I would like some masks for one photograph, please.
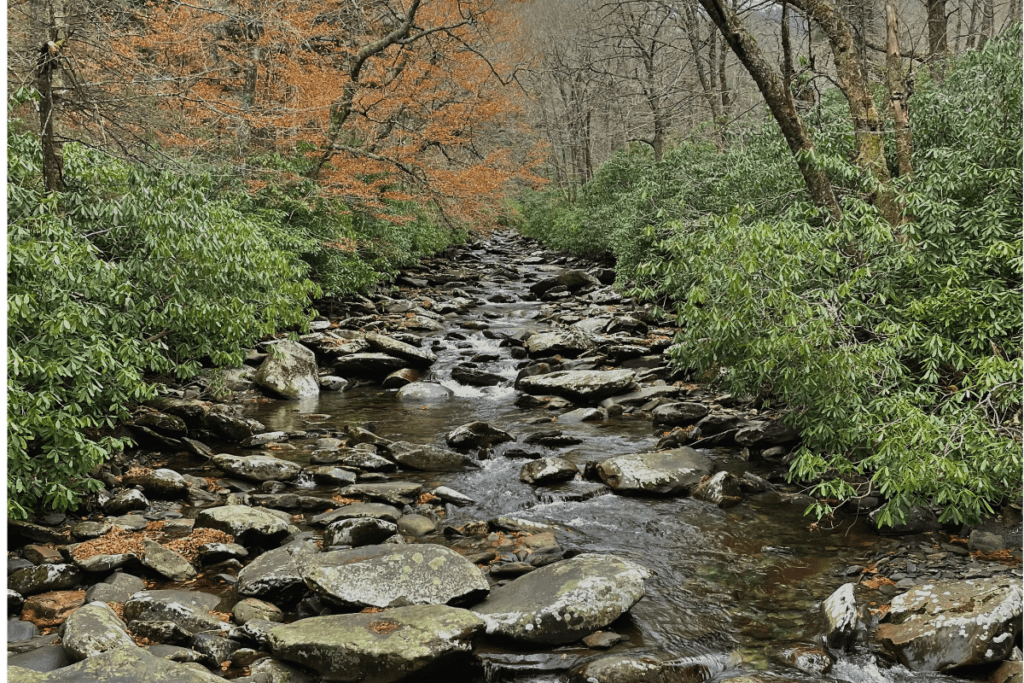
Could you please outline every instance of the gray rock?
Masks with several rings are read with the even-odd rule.
[[[37,566],[18,570],[8,577],[8,588],[13,590],[25,597],[39,593],[63,590],[75,587],[81,582],[82,574],[78,567],[72,564],[41,564]]]
[[[706,479],[702,479],[692,490],[692,496],[723,508],[735,505],[741,502],[743,493],[741,487],[741,480],[730,472],[722,471]]]
[[[926,583],[893,599],[890,614],[891,622],[880,625],[875,635],[888,653],[912,671],[946,671],[959,667],[998,662],[1008,657],[1021,633],[1022,597],[1019,579],[992,578],[972,580]]]
[[[855,640],[858,619],[857,608],[854,592],[854,584],[846,583],[838,589],[821,604],[826,623],[825,639],[829,648],[835,651],[841,651],[849,649]]]
[[[328,525],[324,532],[323,541],[325,547],[345,545],[355,547],[380,544],[397,533],[399,529],[396,523],[382,519],[368,517],[358,518],[341,519]]]
[[[238,594],[253,597],[283,600],[298,596],[305,588],[300,569],[320,550],[313,540],[300,541],[263,553],[238,573],[235,589]]]
[[[135,643],[126,630],[125,624],[106,603],[94,602],[82,606],[69,616],[62,626],[62,643],[66,653],[72,661],[80,661],[118,647],[135,647]]]
[[[321,375],[318,379],[319,386],[321,391],[335,391],[342,392],[348,387],[348,381],[340,377],[332,375]]]
[[[452,369],[451,375],[452,379],[462,384],[472,386],[496,386],[506,382],[507,378],[501,375],[484,371],[473,367],[461,365]]]
[[[614,457],[597,464],[596,469],[602,481],[617,493],[671,495],[684,494],[700,482],[701,478],[711,474],[714,467],[708,458],[688,447],[682,447],[667,451],[634,454]]]
[[[205,668],[174,662],[152,655],[142,648],[134,646],[112,649],[73,665],[58,669],[38,678],[24,677],[23,670],[16,670],[16,666],[8,668],[9,682],[15,683],[223,683],[223,679],[208,672]]]
[[[9,619],[6,624],[7,632],[7,643],[17,643],[27,641],[35,637],[40,635],[40,630],[33,622],[16,619]]]
[[[422,537],[434,532],[436,528],[435,522],[427,517],[416,514],[406,514],[399,519],[398,526],[398,530],[404,534],[416,537]]]
[[[350,614],[309,618],[270,630],[270,650],[278,658],[297,663],[318,671],[325,681],[353,681],[356,675],[362,683],[387,683],[411,679],[431,666],[434,671],[453,659],[470,652],[472,639],[483,630],[483,622],[466,610],[439,605],[399,607],[382,614]]]
[[[397,469],[396,464],[370,451],[355,449],[343,453],[337,463],[345,466],[352,467],[371,472],[384,471],[389,471]]]
[[[286,441],[288,437],[287,433],[280,431],[274,431],[272,432],[266,432],[249,437],[241,442],[241,446],[245,448],[253,448],[262,446],[268,444]]]
[[[72,536],[78,539],[90,539],[105,535],[112,530],[113,526],[110,522],[82,521],[73,525],[71,529]]]
[[[635,374],[632,370],[619,369],[610,371],[590,370],[572,370],[555,372],[543,375],[523,378],[518,385],[521,390],[527,393],[537,395],[557,395],[575,401],[596,402],[602,399],[632,390]]]
[[[734,436],[736,443],[741,446],[753,448],[761,448],[793,442],[799,439],[800,435],[799,431],[782,423],[780,420],[753,422],[741,427]]]
[[[460,507],[470,505],[476,502],[475,500],[466,495],[445,486],[441,486],[434,489],[431,493],[446,502]]]
[[[531,484],[547,484],[568,481],[574,479],[577,473],[576,466],[571,462],[563,458],[551,457],[531,461],[524,465],[520,472],[520,481]]]
[[[373,350],[380,352],[402,359],[414,367],[423,368],[429,367],[438,360],[436,355],[428,351],[377,333],[368,333],[365,338]]]
[[[695,423],[705,417],[709,411],[708,407],[702,403],[690,402],[678,402],[659,405],[652,413],[654,424],[658,426],[683,426]]]
[[[84,571],[93,573],[106,572],[119,568],[127,566],[139,560],[138,556],[133,553],[123,553],[114,555],[96,555],[83,559],[73,558],[75,564]]]
[[[983,552],[996,552],[1006,548],[1006,542],[1002,535],[976,529],[971,531],[969,538],[969,548],[972,550],[979,550]]]
[[[571,671],[569,675],[569,683],[698,683],[711,679],[726,667],[713,656],[700,655],[677,660],[663,662],[647,657],[609,656],[594,659]],[[753,678],[744,677],[732,679],[738,683],[790,683],[791,679],[771,678]]]
[[[467,449],[491,446],[510,441],[514,441],[514,437],[502,430],[496,428],[487,423],[478,421],[460,426],[446,435],[446,443],[453,448]]]
[[[388,447],[392,457],[399,463],[408,468],[425,471],[457,471],[480,467],[475,459],[465,454],[455,452],[431,445],[412,444],[405,442],[395,442]]]
[[[202,631],[215,631],[226,630],[228,626],[210,613],[221,601],[217,595],[196,591],[174,590],[150,590],[137,592],[124,603],[124,616],[131,629],[135,631],[134,622],[171,622],[189,636]]]
[[[406,367],[409,362],[384,353],[357,353],[338,358],[333,371],[342,376],[368,377],[381,380],[391,373]]]
[[[305,468],[303,472],[312,477],[317,484],[339,486],[353,484],[357,482],[357,476],[353,471],[328,465],[314,466]]]
[[[301,569],[302,578],[310,589],[341,605],[352,607],[381,607],[414,604],[446,604],[475,599],[488,592],[488,582],[479,568],[454,551],[439,545],[421,544],[407,546],[386,544],[322,553],[309,559]]]
[[[104,512],[111,515],[121,515],[131,511],[146,509],[149,505],[149,501],[140,490],[134,489],[127,489],[117,493],[108,500],[103,506]]]
[[[146,494],[159,498],[180,498],[187,495],[189,487],[182,475],[170,469],[163,468],[136,475],[126,474],[123,479],[124,484],[128,486],[140,486]]]
[[[144,589],[146,584],[141,578],[121,572],[117,572],[106,578],[104,582],[93,585],[86,592],[85,598],[86,602],[119,603],[125,602],[131,595]]]
[[[361,483],[344,487],[338,492],[345,497],[363,497],[381,500],[388,503],[399,505],[409,504],[422,489],[422,485],[410,482],[393,481],[378,483]]]
[[[565,357],[574,358],[586,351],[593,349],[596,345],[590,336],[577,329],[565,329],[550,332],[534,334],[527,339],[525,346],[531,358],[548,357],[558,355]]]
[[[288,481],[295,478],[301,472],[301,466],[295,463],[267,455],[239,456],[228,454],[217,454],[212,459],[214,464],[222,470],[243,480],[260,482],[267,481]]]
[[[219,435],[236,442],[240,442],[258,433],[266,431],[265,425],[253,419],[242,417],[232,414],[231,408],[224,406],[216,406],[207,413],[204,420],[205,426]]]
[[[190,563],[179,554],[150,539],[143,539],[143,555],[141,559],[143,565],[173,581],[187,581],[197,578],[197,573]]]
[[[604,420],[608,418],[608,414],[606,410],[602,408],[579,408],[558,416],[558,423],[563,424],[575,424],[583,422],[600,421]]]
[[[270,683],[320,683],[320,676],[308,670],[271,657],[263,657],[250,665],[251,676],[264,675],[270,676]]]
[[[612,556],[592,554],[583,554],[538,569],[492,591],[491,596],[471,609],[487,623],[487,631],[519,641],[537,644],[558,644],[572,642],[606,626],[632,607],[644,594],[643,580],[651,575],[647,569],[626,560]]]
[[[878,526],[878,533],[887,536],[900,536],[935,531],[942,529],[936,514],[931,509],[921,506],[915,506],[908,511],[904,521],[891,526]],[[870,521],[877,525],[883,508],[879,508],[868,515]]]
[[[413,368],[403,368],[388,375],[381,383],[382,388],[389,389],[401,388],[413,383],[419,382],[421,378],[421,372]]]
[[[254,381],[263,388],[277,396],[287,399],[314,397],[319,395],[319,381],[315,353],[299,343],[289,340],[284,340],[268,346],[269,354],[257,371]]]
[[[399,400],[415,402],[424,401],[430,402],[435,401],[445,400],[452,396],[453,392],[449,389],[439,384],[424,382],[414,382],[403,387],[396,393]]]
[[[289,534],[288,523],[267,511],[240,505],[230,505],[202,510],[196,518],[195,527],[216,529],[233,536],[237,542],[245,546],[254,544],[265,546],[275,544]]]
[[[61,645],[45,645],[29,651],[9,657],[8,661],[6,683],[33,683],[52,680],[43,673],[59,670],[72,664],[65,653]]]

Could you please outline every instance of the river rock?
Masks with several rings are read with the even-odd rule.
[[[428,445],[412,444],[405,442],[395,442],[389,446],[390,454],[397,462],[406,467],[424,471],[457,471],[480,467],[475,459],[467,455],[447,450],[436,446]]]
[[[721,471],[710,477],[701,480],[692,490],[692,496],[697,499],[705,501],[723,508],[730,507],[741,502],[743,493],[741,487],[741,480],[732,473],[725,471]]]
[[[189,487],[182,475],[170,469],[162,468],[157,470],[147,471],[137,474],[130,472],[125,474],[122,481],[127,486],[139,486],[147,493],[156,497],[169,498],[179,498],[187,495]]]
[[[319,550],[314,540],[300,540],[262,554],[241,570],[238,574],[235,589],[238,594],[258,598],[268,598],[277,601],[288,601],[299,596],[305,587],[301,574],[301,569]]]
[[[269,481],[288,481],[295,478],[301,472],[301,465],[268,455],[236,456],[229,454],[223,453],[213,456],[213,463],[220,469],[241,479],[258,482]]]
[[[751,448],[761,448],[794,442],[800,438],[800,431],[782,423],[780,419],[771,421],[761,421],[744,424],[736,433],[734,439],[738,445]]]
[[[255,619],[276,622],[284,622],[284,617],[283,612],[276,605],[254,598],[244,598],[235,604],[232,610],[232,614],[239,625],[244,624]]]
[[[136,426],[145,427],[170,437],[178,437],[187,435],[188,428],[184,420],[177,416],[156,412],[154,413],[143,413],[139,415],[134,419],[132,424]]]
[[[574,358],[584,352],[593,349],[595,345],[594,341],[586,334],[579,330],[573,329],[559,330],[531,335],[526,341],[525,345],[530,357],[548,357],[557,355]]]
[[[867,518],[876,525],[879,534],[889,536],[901,536],[940,530],[941,525],[936,514],[931,509],[921,506],[914,506],[908,510],[903,521],[890,526],[878,526],[882,508],[872,511]]]
[[[117,572],[106,578],[103,582],[93,585],[86,591],[85,598],[87,602],[118,603],[123,603],[133,594],[145,588],[145,582],[141,578],[122,572]]]
[[[310,521],[314,524],[328,525],[339,520],[358,518],[374,518],[381,519],[396,523],[401,516],[401,511],[394,506],[377,503],[356,503],[344,506],[335,510],[312,517]]]
[[[415,382],[402,387],[397,393],[398,399],[403,401],[418,402],[430,402],[444,400],[452,396],[453,392],[448,388],[436,383],[420,382]]]
[[[105,513],[112,515],[121,515],[133,511],[146,509],[149,505],[149,501],[141,491],[137,489],[126,489],[117,493],[102,505]]]
[[[414,367],[427,368],[437,361],[437,356],[429,351],[411,345],[381,334],[373,333],[367,333],[365,339],[375,351],[387,354],[402,359]]]
[[[452,378],[462,384],[472,386],[496,386],[505,382],[507,378],[501,375],[488,372],[469,366],[461,365],[453,368],[451,374]]]
[[[342,376],[350,376],[367,377],[382,380],[391,373],[409,366],[407,361],[384,353],[373,352],[369,353],[358,353],[338,358],[333,371]]]
[[[487,632],[524,642],[549,645],[573,642],[608,625],[644,596],[644,579],[650,576],[648,569],[612,555],[582,554],[538,569],[492,591],[486,600],[471,609],[487,623]]]
[[[426,675],[427,670],[440,673],[440,667],[448,667],[451,661],[470,652],[472,639],[483,630],[483,622],[467,610],[440,605],[404,606],[379,614],[354,614],[314,617],[271,629],[269,636],[270,648],[275,657],[303,665],[319,672],[325,681],[360,681],[364,683],[390,683]]]
[[[434,489],[431,493],[447,503],[450,503],[460,507],[471,505],[477,501],[468,496],[445,486],[441,486]]]
[[[515,440],[511,435],[484,422],[477,421],[460,426],[446,435],[446,443],[453,448],[466,449],[491,446]]]
[[[397,526],[400,532],[408,536],[412,536],[417,538],[432,534],[436,529],[436,523],[431,519],[422,515],[416,514],[405,514],[400,518]]]
[[[95,656],[117,647],[134,647],[135,643],[126,630],[125,624],[106,603],[94,602],[79,608],[67,619],[62,627],[62,642],[65,652],[72,661],[78,661]]]
[[[543,458],[529,462],[523,466],[520,472],[520,481],[531,484],[546,484],[567,481],[574,479],[577,473],[577,468],[573,463],[563,458],[553,457],[549,458]]]
[[[356,475],[352,470],[326,465],[312,466],[304,469],[303,472],[312,477],[317,484],[338,486],[354,484],[358,480]]]
[[[385,544],[323,553],[311,558],[301,570],[302,577],[310,589],[336,603],[349,607],[384,607],[414,604],[446,604],[470,601],[488,593],[488,582],[480,569],[457,553],[443,546],[428,544],[404,545]]]
[[[664,403],[652,411],[653,421],[656,426],[683,426],[695,423],[706,416],[709,411],[709,407],[701,403],[691,402]]]
[[[879,626],[876,636],[888,653],[909,669],[916,671],[945,671],[959,667],[997,662],[1008,657],[1021,633],[1022,595],[1019,579],[992,578],[960,581],[944,581],[924,584],[892,599],[890,622]]]
[[[320,391],[315,353],[298,342],[283,340],[268,347],[270,352],[257,371],[255,378],[256,383],[273,394],[286,399],[317,397]]]
[[[526,377],[519,381],[519,388],[526,393],[537,395],[555,395],[577,401],[596,402],[607,397],[628,391],[634,386],[635,373],[631,370],[619,369],[610,371],[588,370],[578,370],[560,371],[532,377]]]
[[[825,640],[829,648],[836,651],[848,650],[852,645],[856,636],[858,617],[853,583],[846,583],[838,589],[822,603],[822,612],[826,620]]]
[[[124,604],[124,617],[132,631],[136,631],[133,622],[170,622],[190,636],[202,631],[217,631],[224,630],[228,627],[210,612],[220,603],[220,598],[216,595],[199,591],[173,590],[150,590],[139,592],[131,596]]]
[[[608,656],[592,660],[571,671],[569,675],[569,683],[700,683],[709,679],[723,667],[711,658],[698,656],[679,661],[662,662],[646,657]],[[776,683],[791,683],[778,678]]]
[[[353,449],[340,453],[336,463],[342,465],[356,468],[370,472],[387,471],[397,470],[397,465],[393,462],[369,450]]]
[[[617,493],[672,495],[684,494],[700,482],[701,478],[711,474],[714,466],[707,457],[688,447],[681,447],[674,450],[634,454],[614,457],[597,464],[596,469],[602,481]]]
[[[327,526],[324,532],[323,541],[325,547],[345,545],[355,547],[380,544],[398,532],[398,524],[383,519],[369,518],[351,518],[337,521]]]
[[[197,573],[190,563],[179,554],[150,539],[143,539],[143,554],[141,558],[142,564],[173,581],[188,581],[197,578]]]
[[[387,389],[399,389],[413,383],[419,382],[421,378],[421,372],[413,368],[403,368],[388,375],[381,383],[382,388]]]
[[[240,505],[229,505],[202,510],[196,518],[195,528],[212,528],[234,536],[239,543],[245,546],[253,544],[263,546],[273,545],[288,535],[288,524],[278,517],[266,511]]]
[[[45,674],[41,674],[14,666],[8,667],[8,683],[223,683],[224,679],[209,672],[203,668],[199,668],[158,657],[133,644],[132,646],[115,648],[72,665]]]
[[[8,577],[8,588],[14,590],[23,596],[33,595],[39,593],[63,590],[75,587],[81,582],[82,574],[78,567],[72,564],[41,564],[37,566],[16,571]]]
[[[378,483],[359,483],[341,488],[339,494],[345,497],[363,497],[380,500],[397,505],[408,505],[422,489],[422,485],[411,482],[390,481]]]

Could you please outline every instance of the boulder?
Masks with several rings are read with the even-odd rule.
[[[577,468],[573,463],[563,458],[551,457],[530,461],[522,467],[520,474],[520,481],[531,484],[547,484],[568,481],[574,479],[577,473]]]
[[[195,528],[212,528],[233,536],[242,545],[255,545],[266,546],[275,544],[289,534],[288,524],[277,516],[265,511],[241,505],[230,505],[202,510],[196,518]]]
[[[457,553],[443,546],[428,544],[404,545],[385,544],[323,553],[309,558],[300,573],[309,588],[334,603],[349,607],[384,607],[414,604],[451,604],[477,599],[488,592],[488,582],[480,569]]]
[[[631,390],[634,386],[635,373],[631,370],[619,369],[610,371],[590,370],[578,370],[560,371],[532,377],[526,377],[520,380],[518,386],[525,393],[537,395],[554,395],[576,401],[593,402]]]
[[[705,417],[709,412],[708,406],[695,402],[676,402],[663,404],[655,408],[652,414],[654,425],[659,426],[684,426],[695,423]]]
[[[230,454],[222,453],[214,456],[212,460],[215,465],[222,470],[241,479],[258,482],[269,481],[288,481],[295,478],[301,472],[301,465],[268,455],[236,456]]]
[[[422,485],[410,482],[391,481],[379,483],[359,483],[341,488],[339,494],[345,497],[362,497],[380,500],[396,505],[403,505],[410,504],[422,488]]]
[[[65,652],[72,661],[80,661],[118,647],[134,647],[135,643],[126,630],[125,624],[106,603],[92,602],[79,608],[66,620],[62,627],[62,642]]]
[[[472,386],[496,386],[504,383],[508,380],[504,376],[484,371],[474,367],[463,365],[453,367],[451,374],[452,379],[462,384]]]
[[[437,356],[431,352],[397,340],[387,336],[375,333],[368,333],[365,338],[373,350],[407,361],[408,365],[420,368],[427,368],[437,361]]]
[[[730,507],[741,502],[743,493],[741,487],[741,480],[732,473],[725,471],[721,471],[710,477],[701,480],[692,490],[692,496],[697,499],[705,501],[723,508]]]
[[[436,446],[428,445],[412,444],[405,442],[395,442],[388,447],[392,457],[399,463],[408,468],[425,471],[457,471],[480,467],[475,459],[467,455],[447,450]]]
[[[208,683],[223,683],[224,679],[209,672],[204,668],[171,661],[154,655],[134,645],[130,647],[121,647],[109,650],[73,665],[58,669],[47,674],[39,674],[14,666],[8,668],[8,683]]]
[[[550,645],[574,642],[595,631],[606,627],[644,596],[644,579],[651,575],[647,569],[624,559],[607,555],[583,554],[538,569],[492,591],[487,599],[472,608],[473,612],[482,618],[487,626],[487,632],[528,643]]]
[[[241,625],[253,620],[262,620],[276,622],[284,622],[284,615],[282,610],[275,605],[255,598],[244,598],[235,604],[232,610],[232,614],[236,622]]]
[[[826,620],[825,641],[830,649],[838,651],[848,650],[852,646],[855,639],[858,621],[858,616],[853,583],[846,583],[838,589],[822,603],[822,612]]]
[[[319,381],[315,353],[299,343],[289,340],[284,340],[268,346],[269,354],[257,370],[255,381],[258,385],[275,395],[287,399],[295,399],[319,396]]]
[[[377,503],[354,503],[313,517],[310,521],[314,524],[328,525],[339,520],[359,518],[377,518],[396,523],[401,516],[401,511],[394,506]]]
[[[397,398],[402,401],[419,402],[430,402],[444,400],[449,398],[454,394],[451,390],[439,384],[426,382],[416,382],[403,386],[397,393]]]
[[[197,578],[197,573],[190,563],[179,554],[150,539],[143,539],[143,553],[141,560],[143,565],[173,581],[188,581]]]
[[[510,434],[487,423],[478,421],[460,426],[446,435],[446,443],[453,448],[466,449],[491,446],[515,440]]]
[[[372,353],[358,353],[338,358],[334,367],[334,372],[344,377],[355,376],[382,380],[391,373],[408,366],[408,361],[383,353],[370,352]]]
[[[710,679],[725,668],[724,664],[712,655],[704,655],[663,662],[647,657],[609,656],[594,659],[571,671],[569,675],[569,683],[701,683]],[[771,678],[777,683],[791,683],[787,680]]]
[[[593,349],[596,345],[589,335],[577,329],[565,329],[531,335],[526,341],[525,346],[531,358],[548,357],[558,355],[564,357],[574,358],[586,351]]]
[[[299,596],[306,589],[301,574],[301,568],[320,550],[312,539],[295,542],[262,554],[241,570],[238,574],[235,589],[238,594],[258,598],[268,598],[278,601],[288,601]]]
[[[323,541],[325,547],[345,545],[355,547],[380,544],[398,532],[398,525],[394,522],[373,518],[351,518],[337,521],[327,526],[324,532]]]
[[[781,420],[750,422],[740,428],[734,437],[737,444],[744,447],[761,448],[794,442],[800,438],[800,431],[782,423]]]
[[[413,680],[430,672],[445,676],[440,667],[449,667],[453,660],[470,653],[472,639],[483,630],[483,622],[467,610],[440,605],[403,606],[380,614],[353,614],[313,617],[272,629],[269,634],[269,646],[275,657],[308,667],[320,673],[323,681],[359,681],[363,683],[389,683],[402,680]]]
[[[162,468],[157,470],[143,471],[139,473],[129,472],[125,474],[122,481],[125,486],[140,486],[144,492],[158,498],[180,498],[187,495],[189,487],[182,475],[170,469]]]
[[[713,465],[707,457],[688,447],[683,447],[672,450],[616,456],[597,464],[596,470],[603,482],[616,493],[670,495],[685,494],[700,482],[701,478],[712,473]]]
[[[227,626],[210,612],[221,602],[217,595],[197,591],[175,590],[150,590],[137,592],[124,603],[124,617],[132,631],[137,630],[133,622],[170,622],[190,636],[203,631],[215,631],[226,630]]]
[[[879,627],[875,635],[887,652],[912,671],[946,671],[960,667],[992,663],[1007,659],[1021,633],[1022,595],[1019,579],[997,578],[926,583],[894,598],[891,605],[890,622]]]
[[[34,567],[19,569],[9,576],[7,586],[23,596],[27,596],[39,593],[62,590],[74,587],[80,583],[82,574],[78,567],[72,564],[41,564]]]
[[[403,368],[388,375],[381,383],[382,388],[387,389],[399,389],[413,383],[419,382],[421,378],[421,372],[413,368]]]
[[[229,406],[217,406],[210,409],[204,419],[204,426],[214,432],[223,437],[236,442],[240,442],[256,434],[266,431],[265,425],[253,419],[241,417],[233,414]]]

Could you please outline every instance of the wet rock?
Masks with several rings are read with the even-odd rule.
[[[655,408],[652,414],[655,426],[685,426],[697,422],[708,415],[709,409],[705,404],[693,402],[666,403]]]
[[[553,457],[534,460],[524,465],[520,472],[520,480],[526,483],[540,485],[568,481],[574,479],[577,474],[577,469],[573,463],[563,458]]]
[[[8,666],[9,683],[76,683],[99,682],[136,683],[223,683],[223,679],[205,670],[154,656],[142,648],[133,646],[113,649],[73,665],[60,668],[45,675],[34,678],[26,674],[26,670]]]
[[[700,482],[701,478],[711,474],[714,467],[708,458],[688,447],[683,447],[673,450],[649,453],[641,453],[614,457],[597,464],[596,471],[604,483],[616,493],[674,495],[684,494]]]
[[[376,454],[372,451],[355,449],[350,451],[343,452],[336,463],[342,465],[349,467],[353,467],[369,472],[392,471],[397,469],[397,465],[393,462]]]
[[[607,649],[621,642],[627,640],[625,636],[613,632],[605,631],[598,631],[583,638],[583,644],[592,649]]]
[[[348,381],[340,377],[333,375],[322,375],[318,377],[319,387],[321,391],[334,392],[341,392],[345,390],[349,384]]]
[[[453,448],[466,449],[491,446],[510,441],[514,441],[514,437],[506,432],[496,428],[487,423],[478,421],[463,425],[450,432],[446,436],[446,443]]]
[[[253,448],[263,446],[272,443],[284,442],[288,439],[288,435],[282,431],[275,431],[273,432],[266,432],[252,436],[242,441],[241,446],[245,448]]]
[[[133,594],[145,588],[145,583],[141,578],[121,572],[117,572],[108,577],[101,583],[93,585],[86,591],[85,598],[86,602],[123,603]]]
[[[470,653],[472,639],[483,630],[483,622],[466,610],[439,605],[401,607],[379,614],[355,614],[314,617],[272,629],[269,636],[271,652],[278,658],[297,663],[319,672],[325,681],[353,681],[353,672],[360,672],[362,683],[389,683],[424,675],[429,671],[440,672],[440,667],[450,667],[452,659]]]
[[[437,361],[437,356],[431,352],[397,340],[387,336],[375,333],[368,333],[365,338],[373,350],[401,359],[414,367],[421,368],[429,367]]]
[[[799,431],[782,423],[780,419],[771,421],[761,421],[749,423],[739,428],[734,437],[737,444],[744,447],[761,448],[794,442],[799,439]]]
[[[317,484],[339,486],[352,484],[356,483],[357,478],[355,473],[350,470],[328,465],[321,466],[311,466],[302,471],[311,477]]]
[[[682,666],[674,666],[670,663],[664,663],[647,657],[605,656],[591,661],[571,671],[569,677],[570,683],[700,683],[708,678],[708,667],[700,664],[694,664],[688,667]]]
[[[381,385],[383,389],[398,389],[413,383],[419,382],[421,378],[421,374],[418,370],[411,368],[403,368],[388,375],[383,381]]]
[[[82,572],[74,564],[52,564],[48,563],[32,567],[18,570],[8,577],[8,588],[14,590],[23,596],[29,596],[39,593],[62,590],[77,586],[81,582]]]
[[[281,398],[294,399],[319,396],[319,381],[315,353],[299,343],[285,339],[268,346],[269,354],[257,371],[254,381],[264,389]]]
[[[134,647],[135,643],[127,631],[124,623],[106,603],[95,602],[83,606],[68,618],[62,628],[62,643],[66,653],[71,661],[80,661],[118,647]]]
[[[856,635],[858,616],[853,583],[846,583],[838,589],[821,604],[826,623],[825,639],[829,648],[834,651],[845,651],[852,647]]]
[[[224,630],[227,626],[210,612],[221,602],[217,595],[196,591],[174,590],[148,590],[134,594],[124,605],[124,615],[131,631],[136,632],[135,622],[170,622],[180,629],[190,637],[199,632]]]
[[[205,565],[210,565],[234,559],[241,559],[247,557],[249,553],[243,546],[235,543],[209,543],[199,546],[198,553],[202,563]]]
[[[242,648],[242,644],[220,633],[199,633],[194,636],[190,643],[192,650],[199,653],[203,656],[201,661],[205,662],[208,666],[219,668],[222,662],[230,661],[234,653]]]
[[[397,462],[406,467],[424,471],[458,471],[479,467],[478,463],[470,456],[430,445],[412,444],[405,442],[395,442],[389,446],[390,454]]]
[[[270,677],[270,683],[320,683],[320,676],[305,668],[296,666],[271,657],[264,656],[251,664],[250,669],[252,676],[265,675]]]
[[[9,615],[20,611],[24,603],[24,597],[16,591],[7,588],[7,610]]]
[[[488,583],[482,572],[462,556],[443,546],[428,544],[410,545],[379,545],[322,553],[309,559],[301,571],[305,583],[312,590],[336,603],[350,607],[383,607],[414,604],[447,604],[476,599],[488,592]]]
[[[85,592],[80,590],[74,591],[54,591],[31,596],[26,599],[21,612],[22,619],[29,621],[41,628],[59,625],[65,621],[71,614],[85,603]]]
[[[606,410],[602,408],[580,408],[558,416],[558,422],[561,424],[575,424],[583,422],[600,421],[604,420],[608,418],[608,414]]]
[[[408,366],[408,361],[387,354],[370,352],[372,353],[358,353],[338,358],[334,366],[334,372],[342,376],[367,377],[382,380],[390,374]]]
[[[883,624],[877,629],[876,636],[888,653],[909,669],[916,671],[945,671],[959,667],[996,662],[1007,658],[1021,633],[1022,595],[1019,580],[1006,578],[991,578],[974,580],[927,583],[894,598],[890,613],[891,622]]]
[[[978,550],[987,553],[996,552],[1007,548],[1003,535],[996,534],[976,529],[970,532],[968,547],[972,550]]]
[[[434,532],[436,529],[436,525],[434,521],[421,515],[415,514],[405,514],[399,520],[398,525],[398,529],[401,533],[415,537],[422,537]]]
[[[360,483],[344,487],[338,492],[345,497],[362,497],[379,500],[396,505],[403,505],[411,503],[414,498],[422,489],[422,485],[410,482],[393,481],[381,483]]]
[[[170,437],[178,437],[187,435],[188,428],[185,422],[182,418],[164,413],[155,412],[153,413],[143,413],[139,415],[133,420],[132,424],[138,426],[147,428]]]
[[[471,609],[487,623],[487,631],[519,641],[540,644],[559,644],[575,641],[608,625],[644,596],[643,580],[651,575],[645,568],[618,557],[584,553],[571,559],[548,565],[494,590],[486,600]]]
[[[828,652],[819,646],[799,645],[793,647],[789,647],[781,651],[778,656],[779,662],[813,676],[824,677],[831,669],[834,662]]]
[[[254,545],[267,546],[275,544],[288,535],[288,524],[277,516],[265,511],[241,505],[227,505],[201,511],[196,519],[195,527],[216,529],[232,536],[241,544],[245,546]]]
[[[141,559],[143,565],[173,581],[188,581],[197,577],[196,571],[186,559],[179,554],[150,539],[143,539],[143,555]]]
[[[565,434],[558,430],[544,430],[530,434],[524,439],[524,443],[530,445],[536,445],[552,449],[557,448],[580,444],[584,441],[577,437]]]
[[[271,598],[277,601],[290,601],[299,597],[305,588],[300,569],[320,550],[313,540],[301,540],[262,554],[239,572],[235,590],[240,595],[259,598]]]
[[[377,503],[355,503],[338,508],[333,511],[314,516],[310,521],[314,524],[328,525],[339,520],[359,518],[374,518],[381,519],[396,523],[401,515],[401,511],[394,506]]]
[[[610,371],[588,370],[578,370],[560,371],[538,376],[523,378],[519,383],[519,388],[526,393],[538,395],[554,395],[578,401],[595,402],[610,396],[631,390],[634,385],[633,380],[636,374],[630,370],[619,369]]]
[[[235,442],[240,442],[256,434],[266,431],[266,427],[255,419],[240,417],[231,413],[228,406],[215,406],[206,415],[204,421],[206,427],[223,437]]]
[[[452,396],[453,392],[449,389],[439,384],[424,382],[416,382],[403,387],[398,391],[397,396],[401,401],[420,402],[430,402],[444,400]]]
[[[104,512],[111,515],[121,515],[133,511],[146,509],[149,505],[149,501],[141,491],[137,489],[127,489],[117,493],[108,500],[103,506]]]
[[[267,481],[288,481],[295,478],[301,472],[301,465],[268,455],[236,456],[229,454],[223,453],[214,456],[212,460],[217,467],[230,474],[244,480],[260,482]]]
[[[466,495],[445,486],[441,486],[434,489],[431,493],[447,503],[450,503],[460,507],[470,505],[476,502],[475,500]]]
[[[585,352],[595,348],[595,343],[587,334],[575,329],[564,329],[550,332],[534,334],[528,338],[525,345],[530,357],[548,357],[557,355],[569,358],[574,358]]]
[[[397,533],[399,529],[396,523],[382,519],[365,517],[367,518],[353,518],[340,520],[328,525],[324,532],[323,541],[325,547],[345,545],[356,547],[379,544]]]
[[[504,376],[488,372],[473,367],[460,365],[453,368],[451,373],[452,379],[462,384],[472,386],[496,386],[504,383],[508,380]]]
[[[702,480],[694,487],[691,494],[694,498],[705,501],[723,508],[729,507],[741,503],[743,493],[740,479],[730,472],[722,471],[710,477]]]
[[[919,506],[915,506],[908,511],[903,522],[890,526],[878,526],[878,520],[881,513],[881,509],[874,511],[868,515],[868,519],[876,525],[879,534],[889,536],[901,536],[940,530],[942,525],[938,522],[938,517],[931,509]]]

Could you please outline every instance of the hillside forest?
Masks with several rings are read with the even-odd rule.
[[[896,524],[917,504],[941,508],[943,521],[969,523],[1021,498],[1022,266],[1022,41],[1020,0],[330,0],[314,3],[289,0],[16,0],[8,4],[8,514],[20,519],[39,509],[72,510],[101,484],[88,475],[130,443],[116,427],[165,382],[186,380],[205,368],[239,366],[252,343],[280,332],[300,332],[331,298],[388,289],[397,270],[481,232],[509,226],[553,249],[605,261],[617,271],[616,287],[652,317],[672,319],[682,330],[667,354],[696,381],[715,383],[766,408],[782,408],[802,437],[788,474],[820,501],[807,512],[820,521],[846,501],[872,496],[886,500],[879,523]]]

